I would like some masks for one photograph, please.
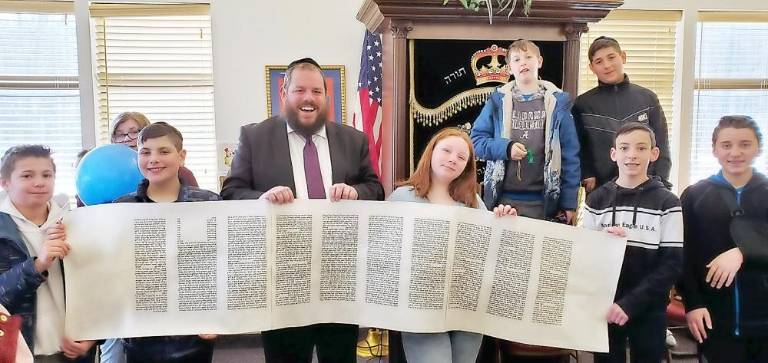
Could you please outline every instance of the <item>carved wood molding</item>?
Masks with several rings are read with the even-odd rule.
[[[413,21],[395,20],[390,21],[390,28],[393,38],[406,39],[409,32],[413,30]]]
[[[385,18],[393,20],[410,20],[416,22],[481,23],[488,24],[488,13],[483,10],[476,12],[465,9],[455,1],[451,1],[443,7],[443,0],[365,0],[357,15],[357,19],[365,24],[368,29],[372,31],[383,32],[386,27]],[[493,20],[494,24],[513,23],[583,23],[596,22],[603,18],[613,9],[623,4],[623,0],[535,0],[528,17],[524,15],[519,5],[508,19],[506,11],[494,15]]]
[[[586,24],[582,23],[569,23],[564,26],[563,30],[565,34],[567,41],[579,41],[581,34],[588,32],[588,28]]]
[[[384,14],[382,14],[376,2],[371,0],[365,0],[361,7],[358,11],[356,19],[366,25],[367,29],[372,32],[383,32],[383,25],[385,18]]]

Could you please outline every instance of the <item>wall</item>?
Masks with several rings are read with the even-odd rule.
[[[167,0],[171,2],[192,3],[209,2],[212,22],[216,135],[219,143],[235,143],[238,139],[240,126],[248,123],[262,121],[267,117],[265,74],[265,65],[286,65],[293,60],[305,57],[312,57],[321,64],[344,65],[346,69],[346,95],[347,119],[351,120],[360,62],[361,50],[365,27],[354,18],[363,0],[344,0],[322,1],[306,0],[290,1],[216,0]],[[75,0],[75,10],[77,21],[79,70],[82,75],[92,75],[92,60],[88,5],[90,0]],[[97,113],[93,95],[94,77],[82,76],[80,80],[83,139],[83,147],[94,147],[96,142],[95,117]],[[108,0],[112,2],[158,2],[154,0]]]
[[[293,1],[212,0],[211,7],[214,59],[216,130],[218,142],[237,142],[240,125],[265,120],[267,113],[266,106],[265,65],[287,64],[294,59],[310,56],[322,64],[340,64],[346,66],[347,108],[347,118],[351,121],[353,102],[356,90],[362,44],[365,28],[355,17],[362,0],[315,1],[311,0]]]

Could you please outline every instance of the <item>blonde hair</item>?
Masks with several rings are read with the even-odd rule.
[[[139,131],[147,126],[151,123],[147,116],[142,113],[138,112],[122,112],[110,121],[110,141],[114,138],[117,129],[122,123],[132,119],[132,120],[136,121],[139,127]]]
[[[511,52],[523,52],[530,51],[534,53],[538,56],[541,56],[540,50],[538,46],[534,42],[524,39],[520,39],[513,42],[508,48],[507,58],[511,57]]]

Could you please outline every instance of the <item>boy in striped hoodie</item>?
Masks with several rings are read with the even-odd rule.
[[[667,189],[658,177],[648,177],[648,165],[659,157],[659,149],[656,145],[654,133],[646,124],[631,122],[624,125],[617,131],[610,158],[618,165],[619,175],[615,180],[608,182],[588,195],[584,218],[584,227],[596,230],[617,226],[625,229],[628,240],[614,302],[607,315],[609,326],[609,353],[595,354],[595,362],[624,362],[626,348],[628,340],[632,361],[645,362],[659,362],[665,354],[666,307],[670,290],[681,273],[682,263],[683,229],[682,213],[679,199]]]

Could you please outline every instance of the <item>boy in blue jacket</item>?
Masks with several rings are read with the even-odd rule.
[[[475,121],[470,135],[477,158],[487,160],[483,186],[483,201],[489,210],[501,204],[509,205],[517,210],[518,215],[539,219],[557,219],[570,224],[574,223],[580,177],[579,148],[578,138],[571,113],[571,97],[550,82],[539,80],[538,73],[543,61],[539,48],[529,40],[517,40],[509,46],[506,63],[515,79],[500,87],[490,95],[482,111]],[[489,355],[496,356],[493,339],[485,336],[480,355],[484,360]],[[509,350],[509,342],[498,341],[502,354]],[[511,360],[504,355],[502,362]]]
[[[517,209],[519,215],[540,219],[550,219],[559,214],[565,217],[567,223],[573,223],[577,202],[577,196],[580,179],[579,144],[571,111],[571,97],[550,82],[537,79],[543,61],[539,49],[532,41],[518,40],[510,45],[507,57],[507,64],[515,79],[501,87],[490,95],[483,109],[473,125],[471,136],[477,157],[487,161],[483,189],[484,201],[489,210],[499,204],[510,205]]]

